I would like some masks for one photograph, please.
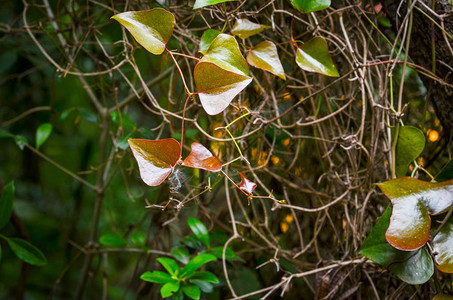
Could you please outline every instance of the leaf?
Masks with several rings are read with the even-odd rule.
[[[294,7],[303,13],[308,13],[317,11],[322,10],[327,8],[331,5],[331,1],[329,0],[290,0],[290,1]]]
[[[453,296],[448,295],[444,294],[438,294],[434,296],[433,299],[434,300],[453,300]]]
[[[194,285],[185,285],[187,286],[183,286],[182,291],[186,296],[192,299],[199,299],[201,294],[200,288],[198,286]]]
[[[126,129],[134,129],[136,128],[136,124],[134,124],[130,118],[126,114],[120,113],[119,112],[115,110],[110,115],[113,123],[114,123],[117,125],[121,126]]]
[[[203,242],[209,249],[210,246],[210,237],[208,231],[206,227],[202,222],[197,219],[193,218],[188,218],[188,224],[191,230],[199,240]]]
[[[203,243],[192,234],[190,234],[182,239],[181,242],[190,248],[198,250],[202,250],[204,247],[203,248]]]
[[[405,282],[413,285],[422,284],[426,282],[430,279],[434,272],[434,266],[433,261],[425,246],[419,250],[405,262],[395,263],[389,266],[389,270],[393,273],[400,279]]]
[[[277,48],[273,42],[267,41],[263,41],[256,46],[251,49],[247,56],[247,60],[249,64],[255,67],[271,73],[285,80],[286,80],[286,76],[278,55]]]
[[[393,206],[389,205],[383,214],[378,220],[368,236],[364,242],[359,252],[362,255],[385,268],[389,265],[394,262],[401,262],[407,260],[409,256],[415,254],[415,252],[402,251],[395,248],[390,245],[387,241],[385,237],[385,233],[389,226],[391,214],[392,214],[392,207]]]
[[[213,261],[217,259],[214,255],[208,254],[201,254],[191,259],[188,264],[184,267],[180,275],[180,278],[184,278],[187,277],[191,275],[203,265],[209,262]]]
[[[195,142],[191,144],[191,151],[190,153],[183,162],[183,165],[189,167],[202,169],[213,172],[218,172],[221,170],[222,166],[221,162],[217,158],[213,156],[211,152],[200,143]]]
[[[163,298],[169,297],[176,293],[179,290],[180,286],[180,282],[178,281],[171,281],[173,282],[169,282],[163,285],[160,291]]]
[[[407,171],[408,167],[412,161],[418,157],[423,151],[425,144],[425,137],[423,133],[420,129],[410,126],[404,126],[399,129],[398,139],[396,147],[396,154],[395,171],[397,178],[405,175]],[[394,127],[392,131],[392,137],[396,135]]]
[[[196,66],[194,72],[194,78],[202,106],[209,115],[214,115],[220,113],[226,108],[236,95],[242,91],[252,80],[249,76],[249,71],[247,63],[240,52],[239,47],[233,36],[225,34],[219,34],[212,42],[207,52]]]
[[[112,19],[116,20],[128,30],[140,45],[153,54],[160,55],[165,49],[166,45],[170,38],[173,32],[175,24],[175,18],[173,14],[161,8],[156,8],[146,11],[133,11],[120,13],[113,16]]]
[[[42,252],[37,248],[24,240],[17,238],[9,238],[3,237],[7,242],[17,257],[22,260],[32,265],[39,266],[43,266],[47,264],[46,258]]]
[[[190,276],[190,279],[194,279],[208,282],[213,283],[219,283],[219,279],[212,273],[207,271],[200,271],[202,272],[197,272]]]
[[[224,246],[216,246],[218,247],[214,247],[211,249],[212,253],[219,258],[222,258],[223,256],[223,252]],[[225,258],[227,259],[231,259],[236,257],[236,255],[234,251],[231,248],[227,247],[225,254]]]
[[[144,246],[145,242],[146,242],[146,238],[142,233],[138,232],[133,232],[131,235],[131,239],[132,241],[135,245]]]
[[[7,131],[8,130],[0,129],[0,138],[14,138],[14,135]]]
[[[190,255],[187,249],[183,246],[179,246],[171,249],[171,253],[175,259],[179,261],[184,264],[187,264],[189,261],[189,257]]]
[[[199,53],[200,51],[203,55],[206,54],[206,53],[210,46],[212,42],[221,32],[217,30],[213,29],[207,29],[203,34],[201,38]]]
[[[377,184],[386,196],[393,201],[396,199],[404,198],[408,198],[415,202],[418,200],[427,208],[430,215],[437,215],[446,211],[453,205],[453,180],[445,181],[440,183],[428,182],[413,178],[407,177],[402,177]]]
[[[175,140],[170,138],[170,139],[155,140],[135,139],[129,139],[128,141],[131,149],[138,164],[142,180],[149,186],[156,186],[160,184],[169,176],[178,160],[180,155],[180,144]]]
[[[154,283],[165,283],[173,281],[175,281],[170,275],[164,272],[158,271],[153,271],[152,273],[148,271],[144,273],[143,273],[140,278],[142,280]]]
[[[270,28],[270,26],[258,24],[252,22],[247,19],[238,19],[235,23],[231,31],[231,33],[237,36],[242,39],[245,39],[249,37],[257,34],[269,28]]]
[[[160,263],[161,263],[164,268],[172,275],[178,275],[180,268],[174,260],[170,258],[161,257],[156,260]]]
[[[53,128],[51,124],[49,123],[44,123],[39,126],[36,132],[36,148],[38,148],[47,140],[51,133]]]
[[[84,119],[92,123],[97,123],[98,121],[98,117],[96,113],[95,113],[91,110],[87,108],[81,107],[82,108],[77,108],[77,110],[83,119]]]
[[[453,159],[451,159],[439,172],[435,177],[434,180],[437,182],[447,181],[448,180],[453,179]]]
[[[15,137],[14,135],[14,139],[16,143],[16,145],[21,149],[19,150],[23,150],[26,144],[27,146],[28,142],[28,141],[26,137],[20,135],[16,135]]]
[[[200,289],[202,291],[206,293],[211,293],[213,290],[213,285],[210,283],[205,281],[194,279],[189,279],[189,282],[194,284],[198,286]]]
[[[251,195],[257,186],[257,184],[246,178],[245,175],[240,172],[237,173],[239,173],[241,177],[241,181],[239,187],[242,190]]]
[[[2,193],[0,197],[0,229],[1,229],[7,225],[10,219],[13,209],[14,202],[15,196],[14,197],[15,191],[14,181],[10,181],[7,185],[4,186]]]
[[[331,58],[328,50],[327,43],[325,39],[321,37],[315,37],[307,42],[297,49],[296,60],[297,65],[302,69],[311,72],[319,73],[325,75],[333,77],[339,77],[338,72]]]
[[[126,245],[126,241],[121,237],[116,234],[112,233],[102,235],[99,239],[99,242],[103,245],[110,246],[114,246],[119,247],[124,246]]]
[[[196,0],[194,5],[193,9],[198,9],[203,7],[217,4],[226,2],[235,1],[239,1],[237,0]]]
[[[434,257],[436,264],[437,269],[445,273],[453,273],[453,219],[451,216],[444,226],[443,226],[439,232],[434,238],[432,242]]]

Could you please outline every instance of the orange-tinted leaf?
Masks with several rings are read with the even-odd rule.
[[[113,16],[112,18],[116,20],[128,30],[132,34],[139,44],[141,44],[145,49],[154,54],[159,55],[165,50],[166,44],[170,38],[173,32],[175,24],[175,18],[173,14],[161,8],[155,8],[147,11],[136,11],[124,12]]]
[[[434,215],[440,214],[448,209],[453,205],[453,180],[446,181],[438,183],[428,182],[413,178],[407,177],[402,177],[378,184],[383,193],[394,202],[396,199],[405,198],[413,199],[411,201],[416,202],[417,200],[424,204],[428,210],[429,214]]]
[[[390,219],[390,224],[385,235],[388,242],[394,247],[400,250],[409,251],[417,249],[423,246],[428,240],[430,231],[431,219],[425,206],[421,202],[416,199],[401,197],[393,200],[393,208],[392,215]]]
[[[168,177],[179,158],[180,152],[180,146],[179,142],[171,138],[169,139],[156,140],[136,139],[129,139],[128,141],[131,149],[138,164],[142,180],[149,186],[156,186],[160,184]]]
[[[297,49],[296,62],[301,69],[311,72],[314,72],[333,77],[339,77],[338,72],[331,58],[330,54],[328,50],[327,43],[325,39],[321,37],[315,37],[301,46],[301,47]]]
[[[255,47],[251,49],[247,56],[247,60],[249,64],[257,68],[270,72],[275,75],[285,80],[286,80],[286,76],[278,55],[277,48],[273,42],[267,41],[263,41]]]
[[[207,52],[196,66],[194,72],[194,78],[202,106],[208,114],[213,115],[220,113],[226,108],[236,95],[244,89],[252,80],[249,76],[249,71],[247,63],[240,52],[239,47],[233,36],[225,34],[219,34],[212,42]]]
[[[257,184],[246,178],[245,175],[240,172],[237,173],[239,173],[241,177],[241,181],[239,187],[242,190],[249,194],[253,193],[253,192],[257,186]]]
[[[237,36],[242,39],[245,39],[249,37],[259,33],[269,28],[270,28],[270,26],[254,23],[246,19],[238,19],[234,25],[231,31],[231,33]]]
[[[435,236],[432,243],[433,247],[434,258],[436,263],[436,267],[441,271],[447,273],[453,273],[453,219],[450,217],[446,224],[442,228],[439,233]]]
[[[221,162],[215,157],[212,154],[209,150],[200,143],[194,142],[191,146],[191,150],[190,154],[186,158],[183,163],[183,165],[189,167],[202,169],[213,172],[217,172],[221,170],[222,166]]]

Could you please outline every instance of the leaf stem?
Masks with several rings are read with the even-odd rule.
[[[188,101],[191,98],[192,94],[189,94],[185,101],[183,112],[182,120],[181,131],[180,148],[180,153],[179,160],[181,160],[182,156],[183,143],[184,131],[184,124],[186,108]]]
[[[166,50],[169,54],[174,62],[179,72],[184,86],[187,94],[191,95],[194,93],[190,92],[190,91],[185,81],[185,79],[181,69],[174,56],[174,53],[166,48]]]

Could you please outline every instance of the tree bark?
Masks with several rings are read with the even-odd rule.
[[[453,40],[443,33],[442,29],[437,26],[426,16],[414,7],[413,12],[413,24],[409,52],[409,56],[413,62],[431,71],[433,70],[433,42],[435,46],[435,59],[434,73],[443,80],[448,83],[453,85],[453,59],[452,46]],[[428,91],[427,95],[428,99],[433,105],[437,115],[443,126],[445,132],[450,133],[453,128],[453,88],[436,80],[431,79],[425,76],[420,76],[423,82]],[[430,0],[418,0],[418,2],[422,2],[432,9],[437,14],[442,16],[442,20],[435,16],[427,9],[418,3],[414,4],[421,9],[441,26],[443,21],[443,29],[451,36],[453,36],[453,12],[451,0]],[[405,26],[404,18],[407,12],[408,6],[408,1],[392,0],[384,0],[384,10],[392,23],[397,32],[401,26]]]

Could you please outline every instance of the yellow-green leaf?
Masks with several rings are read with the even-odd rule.
[[[451,216],[446,224],[442,228],[439,233],[435,236],[432,243],[433,247],[433,251],[437,269],[445,273],[453,273],[453,219]]]
[[[196,0],[194,5],[193,9],[198,9],[203,7],[217,4],[226,2],[235,1],[239,1],[237,0]]]
[[[290,0],[290,1],[295,8],[304,13],[308,13],[317,11],[322,10],[327,8],[331,5],[331,1],[329,0]]]
[[[397,178],[405,175],[411,162],[419,156],[422,152],[424,148],[425,144],[425,138],[423,133],[420,129],[410,126],[404,126],[399,128],[398,139],[396,147],[396,154],[395,171]],[[395,139],[396,131],[393,127],[392,135]]]
[[[285,80],[286,80],[286,76],[282,65],[278,55],[277,48],[273,42],[267,41],[263,41],[255,47],[251,49],[247,56],[247,60],[249,64],[255,67],[269,72]]]
[[[203,55],[206,54],[206,53],[213,41],[221,32],[217,30],[213,29],[207,29],[203,34],[201,38],[199,53],[200,51]]]
[[[339,77],[339,74],[331,58],[330,54],[328,50],[327,43],[325,39],[321,37],[316,37],[305,43],[299,48],[297,50],[296,58],[296,62],[301,69],[311,72],[319,73],[325,75],[333,77]]]
[[[146,11],[132,11],[120,13],[111,17],[116,20],[128,30],[134,37],[138,43],[142,45],[145,49],[154,54],[159,55],[165,50],[166,44],[170,38],[173,32],[175,24],[175,18],[173,14],[161,8],[156,8]]]
[[[259,33],[269,28],[270,28],[270,26],[258,24],[252,22],[247,19],[238,19],[234,25],[231,31],[231,33],[237,36],[242,39],[245,39],[249,37]]]

